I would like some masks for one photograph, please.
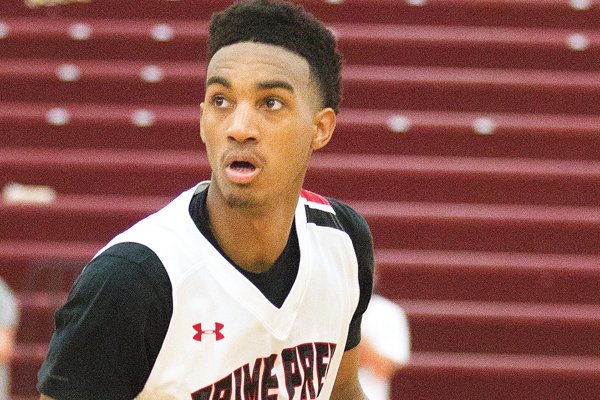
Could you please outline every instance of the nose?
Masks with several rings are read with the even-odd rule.
[[[239,142],[254,141],[258,139],[258,130],[256,124],[256,114],[254,108],[250,105],[243,103],[238,103],[230,116],[230,123],[227,130],[228,137]]]

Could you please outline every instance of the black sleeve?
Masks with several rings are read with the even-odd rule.
[[[368,225],[364,218],[349,206],[332,198],[328,198],[329,201],[336,213],[338,219],[344,229],[351,237],[357,258],[358,264],[358,275],[360,291],[360,296],[357,308],[351,321],[345,350],[349,350],[355,347],[359,344],[361,337],[361,324],[362,316],[368,306],[371,296],[373,285],[374,255],[374,248],[372,236]]]
[[[131,400],[142,390],[162,345],[172,313],[172,302],[171,285],[166,271],[155,253],[143,245],[132,243],[121,243],[108,249],[89,263],[75,282],[66,303],[55,315],[55,329],[46,358],[38,374],[38,391],[59,400]]]

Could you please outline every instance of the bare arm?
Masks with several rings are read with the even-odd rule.
[[[11,358],[14,350],[14,346],[16,331],[16,329],[12,328],[0,328],[0,363],[7,363]]]
[[[54,399],[43,394],[42,393],[39,400],[54,400]]]
[[[389,380],[395,373],[406,365],[406,361],[398,362],[387,356],[380,353],[369,343],[368,338],[364,337],[359,345],[360,349],[360,364],[365,367],[369,368],[376,375]]]
[[[350,399],[355,400],[368,400],[361,387],[358,379],[359,357],[360,353],[359,346],[358,346],[350,350],[344,352],[333,389],[330,400],[346,400]]]

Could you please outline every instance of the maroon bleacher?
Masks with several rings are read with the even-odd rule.
[[[518,158],[565,159],[569,160],[584,159],[597,160],[600,146],[598,131],[600,115],[563,115],[508,113],[444,112],[439,111],[393,110],[386,103],[387,110],[343,109],[339,115],[336,133],[322,153],[352,153],[359,147],[364,154],[420,155]],[[80,148],[85,142],[85,148],[134,149],[199,150],[201,146],[198,135],[198,105],[173,106],[169,105],[69,103],[61,102],[3,102],[0,111],[0,128],[3,132],[0,141],[2,147]],[[68,124],[63,124],[60,119],[49,118],[57,113],[68,116]],[[494,133],[485,135],[476,134],[480,131]],[[129,134],[123,135],[125,129]]]
[[[549,399],[597,399],[600,388],[600,162],[600,6],[599,0],[300,0],[326,22],[338,38],[347,63],[343,75],[345,94],[336,132],[329,146],[313,156],[305,187],[347,201],[368,219],[375,240],[379,290],[405,308],[411,324],[413,355],[407,368],[394,375],[394,399]],[[82,267],[112,236],[169,201],[176,193],[211,175],[198,132],[199,106],[203,92],[207,24],[210,14],[231,0],[142,1],[94,0],[86,4],[30,9],[20,0],[0,1],[0,191],[12,183],[51,186],[57,197],[48,204],[15,204],[0,199],[0,275],[16,290],[23,309],[13,373],[13,400],[36,399],[36,375],[53,328],[52,316]]]

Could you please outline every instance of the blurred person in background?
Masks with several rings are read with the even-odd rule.
[[[8,400],[9,396],[10,382],[9,363],[14,351],[14,347],[17,327],[19,316],[19,311],[16,299],[12,292],[5,282],[0,277],[0,400]]]
[[[394,302],[377,293],[377,267],[375,273],[375,287],[368,308],[363,315],[361,327],[362,339],[360,343],[360,359],[359,380],[364,392],[370,400],[392,400],[391,383],[394,374],[406,366],[410,358],[411,352],[411,339],[408,319],[404,310]]]

